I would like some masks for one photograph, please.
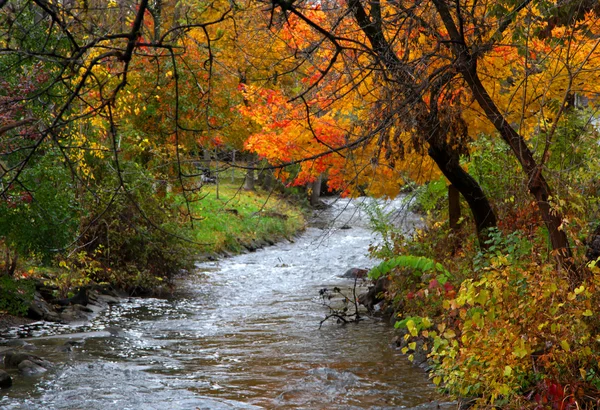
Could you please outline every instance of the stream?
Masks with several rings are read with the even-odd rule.
[[[350,293],[354,280],[339,277],[350,267],[372,267],[377,262],[367,258],[367,249],[377,238],[369,229],[357,200],[330,200],[330,207],[319,213],[303,234],[295,240],[223,260],[199,264],[196,272],[179,280],[175,294],[168,299],[130,298],[102,313],[90,323],[65,325],[38,323],[21,327],[0,341],[0,346],[14,345],[56,363],[55,367],[40,377],[15,376],[13,388],[0,391],[0,409],[145,409],[426,409],[449,408],[453,405],[438,395],[423,370],[413,367],[399,351],[390,346],[395,331],[386,321],[367,319],[358,324],[339,325],[332,319],[319,326],[328,311],[319,301],[319,289],[337,286]],[[406,230],[417,223],[417,218],[404,212],[402,222]],[[401,207],[401,199],[387,203],[392,207]]]

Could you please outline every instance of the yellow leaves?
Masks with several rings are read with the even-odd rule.
[[[443,336],[447,339],[454,339],[456,336],[456,332],[450,328],[443,333]]]
[[[406,322],[406,326],[411,336],[416,337],[418,334],[418,330],[415,323],[413,319],[410,319]]]
[[[565,340],[561,340],[560,342],[560,346],[567,352],[570,352],[571,350],[570,344]]]
[[[520,338],[517,342],[515,346],[513,346],[512,354],[516,357],[520,359],[521,359],[530,354],[531,350],[530,349],[522,338]]]

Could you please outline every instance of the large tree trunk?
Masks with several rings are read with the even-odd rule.
[[[319,204],[320,194],[322,182],[322,175],[319,175],[311,185],[310,200],[310,205],[314,207],[318,205]]]
[[[572,254],[566,233],[561,227],[563,219],[562,213],[559,209],[551,207],[549,200],[552,195],[551,189],[542,173],[542,166],[538,165],[531,151],[522,137],[512,127],[501,114],[484,87],[474,69],[465,72],[464,76],[476,99],[488,118],[494,125],[499,132],[503,140],[507,143],[518,160],[527,177],[527,185],[530,192],[535,198],[543,220],[547,228],[552,245],[559,263],[567,268],[571,266]]]
[[[380,9],[371,9],[372,16],[369,16],[359,0],[350,0],[348,4],[349,9],[361,29],[369,40],[380,62],[384,65],[405,99],[405,104],[412,106],[415,116],[417,131],[420,135],[420,143],[424,146],[429,143],[428,154],[450,182],[463,196],[467,202],[475,220],[477,236],[481,247],[485,247],[489,228],[496,226],[496,216],[486,196],[476,180],[460,166],[458,153],[446,142],[446,138],[437,113],[437,108],[430,110],[418,90],[410,73],[410,68],[401,60],[387,41],[382,29]],[[445,83],[442,82],[436,85],[441,88]],[[452,77],[442,79],[449,82]]]
[[[460,204],[460,193],[457,188],[453,185],[448,185],[448,202],[449,222],[449,226],[452,231],[458,231],[460,226],[461,211]]]
[[[429,155],[436,163],[444,175],[450,182],[463,196],[468,204],[475,221],[476,229],[480,247],[485,248],[489,229],[496,226],[496,216],[485,194],[477,181],[460,166],[458,155],[451,153],[450,148],[441,143],[439,147],[432,144],[428,151]]]
[[[452,46],[456,59],[456,68],[464,79],[471,90],[475,99],[484,112],[489,121],[493,124],[503,139],[510,147],[513,153],[518,160],[527,177],[527,185],[530,192],[535,198],[542,218],[547,228],[557,262],[566,269],[572,285],[581,282],[582,278],[580,273],[573,266],[572,254],[566,233],[562,228],[563,216],[560,209],[553,208],[549,202],[553,192],[542,174],[542,164],[538,164],[524,139],[506,120],[485,88],[478,75],[477,68],[477,58],[472,55],[456,25],[447,4],[442,0],[433,0],[436,8],[452,41]]]

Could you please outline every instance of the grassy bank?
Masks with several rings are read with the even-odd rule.
[[[0,238],[0,248],[4,257],[0,263],[0,307],[0,314],[26,315],[36,287],[42,289],[48,301],[70,297],[82,286],[98,284],[134,295],[148,295],[169,291],[172,277],[183,271],[190,271],[199,260],[252,250],[292,237],[304,229],[305,222],[301,202],[297,198],[293,201],[259,187],[254,191],[241,190],[243,179],[239,174],[236,179],[224,178],[218,185],[208,184],[187,204],[177,195],[161,193],[148,184],[145,190],[135,192],[135,205],[124,195],[115,199],[110,207],[100,209],[87,229],[73,240],[77,247],[42,257],[34,252],[23,253]],[[194,223],[187,217],[188,205],[193,217]]]
[[[229,180],[221,182],[218,187],[214,185],[209,185],[203,188],[202,200],[191,204],[192,209],[199,219],[192,230],[193,239],[200,243],[201,252],[205,254],[238,253],[248,249],[253,249],[285,239],[289,239],[295,234],[304,229],[305,222],[301,207],[275,194],[258,187],[255,191],[245,191],[241,189],[242,181],[237,179],[233,183]]]

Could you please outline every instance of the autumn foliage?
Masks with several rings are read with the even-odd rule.
[[[417,201],[427,215],[427,226],[413,238],[397,238],[387,259],[407,254],[437,260],[449,274],[442,283],[436,278],[409,275],[398,266],[388,273],[396,284],[389,296],[404,309],[401,320],[410,337],[426,340],[435,382],[452,395],[477,397],[479,404],[552,408],[592,407],[599,390],[597,301],[599,249],[587,246],[599,240],[598,94],[600,90],[600,28],[598,3],[593,1],[395,1],[214,1],[56,1],[0,1],[0,245],[7,256],[0,266],[9,276],[18,271],[19,255],[44,265],[65,264],[99,277],[152,286],[191,264],[178,255],[193,254],[194,229],[205,220],[199,213],[207,179],[218,183],[223,169],[270,170],[288,187],[305,187],[323,178],[329,191],[346,196],[396,197],[404,186],[418,187]],[[461,193],[463,216],[453,229],[446,228],[446,182]],[[418,196],[429,189],[435,198],[430,203]]]

